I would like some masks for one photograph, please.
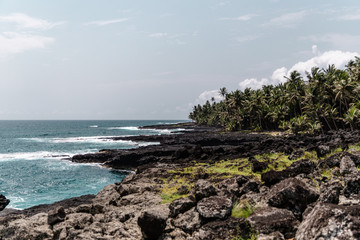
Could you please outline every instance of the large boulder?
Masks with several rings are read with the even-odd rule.
[[[343,188],[340,182],[338,181],[330,181],[330,182],[322,184],[320,188],[320,193],[319,202],[325,203],[329,203],[338,204],[339,202],[339,198],[342,188]]]
[[[268,194],[268,203],[270,206],[287,209],[293,212],[296,217],[301,220],[302,214],[307,207],[307,205],[317,200],[319,196],[317,192],[308,186],[302,181],[298,179],[294,178],[288,178],[273,186],[270,190]]]
[[[190,233],[194,231],[196,229],[200,228],[201,224],[201,219],[199,214],[194,207],[188,211],[182,214],[179,214],[177,218],[174,221],[174,226],[180,228],[185,232],[189,232]]]
[[[64,208],[61,206],[54,210],[49,212],[48,215],[48,224],[50,225],[54,225],[65,220],[66,214]]]
[[[247,219],[251,226],[256,232],[264,234],[270,234],[274,232],[279,232],[285,236],[286,238],[290,238],[294,237],[298,226],[300,223],[295,217],[291,211],[285,209],[281,209],[272,207],[267,207],[255,211],[252,215],[250,215]]]
[[[155,240],[159,238],[162,234],[166,226],[166,221],[169,215],[169,210],[167,206],[163,206],[162,205],[146,210],[142,212],[138,219],[138,224],[142,232],[144,239],[151,240]]]
[[[205,180],[201,179],[200,179],[196,182],[195,187],[195,196],[197,201],[201,200],[203,198],[210,197],[208,196],[216,195],[216,190],[214,186],[209,182]]]
[[[169,206],[170,212],[170,216],[172,217],[176,217],[178,214],[183,213],[187,211],[196,205],[195,199],[192,198],[194,197],[187,197],[185,198],[181,198],[173,201]]]
[[[220,239],[224,240],[243,239],[251,239],[253,232],[248,222],[243,218],[239,218],[239,219],[231,217],[225,220],[220,220],[212,221],[204,225],[197,231],[192,235],[193,239],[208,240]]]
[[[211,197],[200,200],[197,204],[197,210],[200,214],[203,217],[207,219],[224,219],[230,215],[232,207],[232,200],[222,196],[211,196]]]
[[[301,223],[296,234],[296,240],[321,239],[326,239],[351,240],[360,239],[360,206],[342,206],[331,204],[317,204],[313,209],[305,218]]]
[[[326,155],[331,152],[330,146],[326,145],[320,145],[316,147],[315,150],[317,154],[318,158],[324,157]]]
[[[312,161],[308,159],[302,159],[304,160],[300,160],[293,163],[288,167],[284,170],[280,171],[269,170],[271,171],[264,173],[261,175],[261,179],[267,187],[275,184],[287,178],[294,177],[298,175],[303,173],[305,174],[309,174],[313,172],[316,167],[315,163]]]
[[[241,187],[250,180],[248,179],[250,178],[241,175],[239,176],[238,176],[226,179],[221,182],[217,185],[221,193],[221,195],[225,195],[229,196],[229,197],[233,195],[240,196],[240,187]]]
[[[340,174],[342,175],[353,174],[357,173],[357,171],[356,166],[354,162],[350,157],[351,156],[344,156],[341,158],[340,165]]]
[[[351,175],[347,175],[344,179],[345,184],[344,189],[344,194],[346,197],[350,197],[350,195],[355,194],[359,194],[360,192],[360,175],[358,174],[355,174]]]
[[[1,211],[10,203],[10,199],[9,201],[5,196],[0,194],[0,211]]]

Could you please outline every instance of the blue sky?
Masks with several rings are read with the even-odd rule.
[[[332,63],[341,68],[351,59],[360,53],[360,4],[358,0],[324,1],[260,0],[256,1],[228,0],[138,0],[75,0],[50,1],[40,0],[0,0],[0,119],[186,119],[194,104],[201,103],[213,96],[217,97],[218,89],[225,86],[230,90],[241,89],[247,87],[258,88],[265,84],[276,84],[283,81],[283,77],[294,69],[303,73],[315,65],[323,68]]]

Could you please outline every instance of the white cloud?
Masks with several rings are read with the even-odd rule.
[[[275,85],[279,83],[283,83],[287,80],[283,77],[288,75],[287,68],[285,67],[281,67],[283,68],[279,68],[275,70],[272,74],[271,78],[272,82],[273,83],[270,83]]]
[[[272,19],[263,25],[264,26],[269,26],[288,27],[294,27],[300,23],[307,14],[306,11],[299,11],[301,12],[288,13]]]
[[[243,90],[247,88],[255,89],[260,89],[263,85],[267,85],[270,84],[269,79],[265,78],[263,78],[260,80],[259,80],[255,78],[249,78],[244,80],[239,83],[240,90]]]
[[[306,79],[306,72],[310,72],[312,67],[326,68],[330,65],[334,64],[336,68],[343,69],[347,63],[351,60],[356,56],[360,57],[360,54],[356,52],[330,51],[327,51],[312,58],[305,61],[301,61],[295,64],[289,69],[282,67],[275,70],[270,78],[263,78],[260,80],[253,78],[246,79],[239,83],[239,85],[242,90],[248,87],[254,89],[258,89],[262,86],[271,84],[275,85],[286,82],[285,76],[290,76],[290,73],[296,70]],[[317,47],[313,46],[313,50],[315,48],[317,52]]]
[[[149,37],[155,38],[159,38],[168,36],[168,34],[166,33],[151,33],[153,34],[149,34]]]
[[[254,17],[259,16],[255,14],[246,14],[248,15],[243,15],[238,17],[230,18],[226,17],[218,19],[220,20],[223,21],[233,20],[231,21],[247,21],[253,18]]]
[[[191,106],[198,105],[198,104],[203,105],[208,99],[209,101],[213,98],[214,98],[216,102],[220,102],[224,98],[220,95],[219,90],[211,90],[209,91],[205,91],[199,95],[199,97],[195,100],[194,104],[191,104]]]
[[[310,72],[311,68],[313,67],[326,68],[330,65],[334,64],[336,68],[344,68],[346,64],[356,56],[359,56],[359,54],[355,52],[330,51],[327,51],[319,55],[308,60],[303,62],[299,62],[292,66],[288,72],[288,75],[293,71],[295,70],[299,72],[303,75],[305,75],[305,71]]]
[[[47,44],[51,43],[55,40],[53,38],[33,35],[24,34],[24,33],[9,32],[5,32],[5,33],[0,34],[0,56],[6,56],[12,54],[20,53],[29,50],[34,49],[45,48]]]
[[[103,26],[111,24],[120,23],[130,20],[127,18],[122,18],[120,19],[104,20],[93,21],[91,22],[85,23],[85,25],[90,25]]]
[[[62,22],[52,23],[42,19],[36,18],[34,18],[22,13],[15,13],[8,15],[4,16],[0,16],[0,22],[14,23],[18,25],[18,27],[23,28],[32,29],[43,30],[47,30],[59,25],[63,24],[65,22]]]

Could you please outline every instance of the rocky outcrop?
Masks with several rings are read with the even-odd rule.
[[[195,187],[195,197],[197,201],[201,200],[203,198],[211,196],[216,194],[216,190],[214,186],[209,182],[205,180],[201,179],[200,179],[196,182]]]
[[[308,186],[302,181],[295,178],[288,178],[279,183],[271,188],[268,197],[268,201],[269,205],[275,207],[288,209],[294,213],[295,217],[301,220],[302,214],[310,203],[314,202],[318,199],[319,195],[316,191],[312,189]]]
[[[166,226],[166,222],[168,218],[169,214],[169,209],[165,206],[160,205],[160,206],[145,210],[146,211],[142,212],[138,219],[138,224],[143,234],[144,239],[153,240],[155,240],[159,238],[162,234]]]
[[[296,240],[321,239],[344,239],[351,240],[360,239],[360,206],[342,206],[331,204],[317,204],[313,209],[300,224],[299,229],[296,234]]]
[[[39,206],[21,211],[7,213],[0,217],[0,238],[7,239],[143,239],[175,240],[180,239],[280,239],[359,239],[360,175],[356,169],[360,164],[359,153],[351,153],[342,152],[329,156],[329,151],[342,144],[342,139],[346,139],[346,144],[353,142],[360,142],[360,132],[350,134],[331,132],[325,135],[275,137],[262,134],[252,134],[207,132],[199,129],[182,135],[121,137],[116,139],[123,140],[161,142],[159,145],[127,150],[103,150],[96,154],[74,156],[71,161],[82,162],[101,162],[105,166],[118,169],[133,169],[137,174],[129,174],[122,182],[107,186],[95,196],[90,195],[59,202],[55,204]],[[253,173],[248,173],[244,176],[207,172],[203,164],[197,172],[188,173],[185,168],[189,170],[193,166],[193,160],[207,164],[216,164],[222,159],[244,158],[247,166],[230,164],[232,169],[251,169]],[[269,171],[269,164],[274,164],[268,159],[258,159],[255,155],[271,152],[286,152],[290,157],[291,165],[281,171]],[[164,203],[161,197],[163,188],[172,189],[173,197],[184,196],[169,203]],[[328,156],[326,159],[300,159],[309,155],[305,150],[316,151],[319,156]],[[180,186],[173,183],[174,179],[180,179]]]
[[[0,211],[2,211],[10,202],[10,200],[6,199],[6,198],[4,195],[0,195]]]
[[[183,213],[189,210],[196,205],[196,202],[194,198],[192,197],[189,197],[185,198],[181,198],[173,201],[169,206],[170,213],[171,217],[176,217],[178,214]]]
[[[292,163],[289,167],[282,171],[277,171],[271,170],[261,175],[261,179],[265,184],[266,186],[270,186],[275,184],[287,178],[294,177],[300,174],[309,174],[313,172],[316,167],[315,163],[312,161],[308,159],[304,159],[296,162]]]
[[[197,204],[196,210],[197,208],[197,210],[203,218],[208,219],[224,219],[228,217],[230,215],[232,207],[232,200],[222,196],[210,196],[212,197],[201,199]]]
[[[295,217],[291,211],[285,209],[281,209],[272,207],[265,207],[267,208],[258,209],[251,215],[247,219],[253,229],[257,232],[264,234],[271,234],[276,232],[280,232],[282,234],[287,238],[291,238],[295,236],[296,231],[300,223]]]

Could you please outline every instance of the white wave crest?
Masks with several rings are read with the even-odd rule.
[[[23,159],[24,160],[35,160],[42,159],[57,158],[59,159],[71,157],[76,154],[74,153],[70,153],[54,152],[42,151],[38,151],[36,152],[26,152],[6,153],[1,153],[0,156],[0,161],[7,161]]]
[[[111,130],[120,130],[137,131],[141,131],[146,132],[144,131],[150,132],[164,134],[170,134],[174,132],[185,131],[187,130],[183,128],[169,129],[164,129],[146,128],[141,128],[133,126],[129,126],[131,127],[110,127],[106,129]]]
[[[90,126],[88,127],[90,128],[98,128],[98,125],[92,125]]]
[[[108,143],[115,144],[120,144],[131,145],[135,144],[131,141],[121,140],[114,140],[113,138],[118,136],[92,136],[88,137],[78,137],[58,138],[21,138],[22,140],[29,141],[52,143],[89,143],[106,144],[110,144]]]
[[[110,127],[106,129],[111,130],[126,130],[133,131],[142,130],[138,128],[140,127],[135,127],[131,126],[129,127]]]

